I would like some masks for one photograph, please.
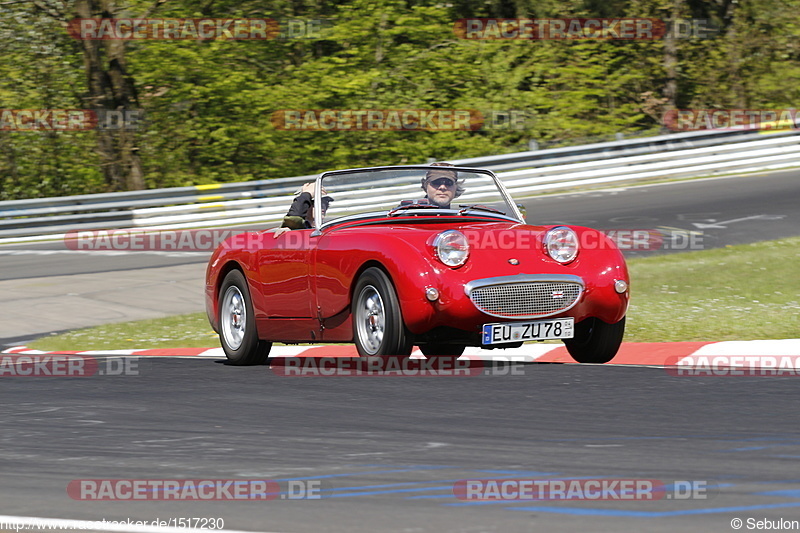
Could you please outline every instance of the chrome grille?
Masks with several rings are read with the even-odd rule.
[[[575,304],[581,295],[583,289],[581,284],[568,282],[543,281],[539,282],[521,282],[490,285],[474,288],[469,292],[469,296],[476,307],[483,312],[494,316],[512,318],[530,318],[555,314],[571,307]]]

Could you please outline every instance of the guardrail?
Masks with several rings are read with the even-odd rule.
[[[457,165],[493,169],[516,198],[541,192],[620,182],[765,170],[800,166],[800,134],[793,130],[764,134],[756,132],[694,132],[572,147],[450,161]],[[181,228],[242,225],[279,222],[288,208],[290,195],[302,184],[317,176],[300,176],[286,178],[214,185],[0,202],[0,242],[20,242],[57,238],[67,232],[94,229],[161,227]]]

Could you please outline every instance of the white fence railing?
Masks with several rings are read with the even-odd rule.
[[[516,199],[542,192],[633,181],[770,170],[800,166],[800,136],[794,130],[767,134],[755,132],[696,132],[574,147],[451,161],[457,165],[493,169]],[[59,238],[68,232],[89,229],[143,228],[158,227],[182,228],[242,225],[256,223],[267,224],[280,221],[288,208],[290,195],[303,183],[317,176],[298,177],[204,186],[0,202],[0,243],[33,241]]]

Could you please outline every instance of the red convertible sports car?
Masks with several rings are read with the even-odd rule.
[[[416,344],[424,355],[460,355],[468,345],[491,349],[517,347],[526,341],[561,339],[574,359],[583,363],[606,363],[614,357],[622,340],[629,297],[629,278],[624,258],[614,243],[600,231],[584,227],[528,225],[501,181],[491,171],[434,164],[430,166],[395,166],[333,171],[321,174],[314,183],[313,212],[304,221],[305,229],[277,232],[271,229],[232,236],[214,251],[207,269],[205,295],[208,317],[231,364],[264,364],[273,343],[355,343],[358,353],[365,356],[408,355]]]

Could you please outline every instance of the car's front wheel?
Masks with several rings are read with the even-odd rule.
[[[617,354],[622,341],[625,328],[625,316],[619,322],[611,324],[604,322],[597,318],[588,318],[576,324],[574,338],[564,340],[567,349],[574,360],[580,363],[589,363],[600,364],[608,362]]]
[[[359,356],[378,356],[391,355],[408,356],[411,352],[413,336],[406,330],[396,291],[389,277],[380,268],[372,267],[364,271],[355,285],[352,308],[354,335],[354,340]]]
[[[236,365],[253,365],[265,363],[273,343],[259,340],[255,323],[255,317],[247,283],[245,276],[238,270],[232,270],[225,276],[220,290],[219,311],[219,335],[221,344],[229,363]]]

